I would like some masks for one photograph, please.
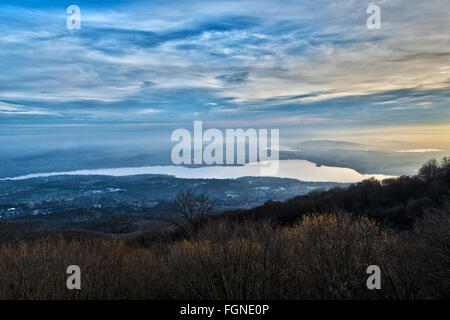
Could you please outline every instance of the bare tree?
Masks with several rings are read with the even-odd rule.
[[[419,173],[420,176],[428,180],[431,179],[435,178],[437,175],[439,170],[439,166],[437,161],[434,159],[432,159],[428,161],[420,168]]]
[[[210,198],[207,194],[203,193],[199,195],[195,194],[191,188],[183,192],[178,193],[173,202],[173,206],[174,210],[182,216],[186,225],[191,225],[194,219],[200,218],[209,215],[215,211],[216,200]]]

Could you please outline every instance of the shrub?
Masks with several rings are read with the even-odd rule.
[[[203,223],[189,238],[181,239],[158,236],[142,245],[142,239],[126,242],[115,239],[64,240],[53,237],[45,237],[32,241],[22,241],[0,245],[0,299],[260,299],[415,299],[448,298],[450,285],[450,220],[447,207],[418,220],[414,232],[396,233],[367,218],[344,213],[311,215],[303,216],[302,220],[293,226],[283,226],[269,220],[237,222],[222,220]],[[82,289],[70,291],[66,287],[66,267],[74,264],[80,266],[82,271]],[[382,273],[382,290],[368,290],[366,286],[366,268],[370,265],[379,265]]]

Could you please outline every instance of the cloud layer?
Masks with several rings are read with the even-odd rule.
[[[382,29],[369,31],[366,26],[368,1],[331,0],[283,1],[238,1],[125,1],[105,2],[78,1],[81,11],[81,30],[66,30],[66,4],[60,1],[22,1],[18,4],[0,4],[0,124],[25,123],[156,122],[184,122],[196,119],[214,121],[223,125],[243,122],[248,125],[273,122],[277,126],[289,126],[305,124],[319,126],[440,124],[450,121],[450,18],[450,4],[447,0],[417,1],[380,1]]]

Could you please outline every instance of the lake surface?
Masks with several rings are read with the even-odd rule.
[[[295,179],[303,181],[318,182],[331,182],[352,183],[361,181],[368,178],[373,177],[380,180],[392,177],[380,174],[361,174],[354,170],[349,168],[322,166],[318,166],[314,163],[304,160],[279,160],[279,169],[276,173],[268,175],[263,173],[267,167],[265,163],[254,163],[241,166],[209,166],[194,168],[172,165],[160,166],[127,167],[117,168],[81,170],[62,172],[56,172],[38,173],[6,178],[1,180],[21,180],[33,178],[54,176],[59,175],[93,175],[124,176],[148,174],[162,174],[171,175],[180,178],[192,178],[204,179],[208,178],[223,179],[230,179],[248,176],[266,176]]]

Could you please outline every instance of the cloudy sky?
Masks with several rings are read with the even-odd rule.
[[[186,126],[196,119],[218,127],[277,127],[295,135],[302,128],[334,137],[362,135],[424,142],[420,147],[439,147],[450,142],[450,18],[450,2],[446,0],[386,0],[377,2],[360,0],[234,1],[204,1],[188,0],[136,1],[24,0],[20,1],[0,1],[0,125],[4,128],[15,126],[93,126],[97,125]],[[368,30],[366,9],[371,2],[381,7],[381,30]],[[81,30],[68,30],[66,7],[75,4],[81,8]]]

